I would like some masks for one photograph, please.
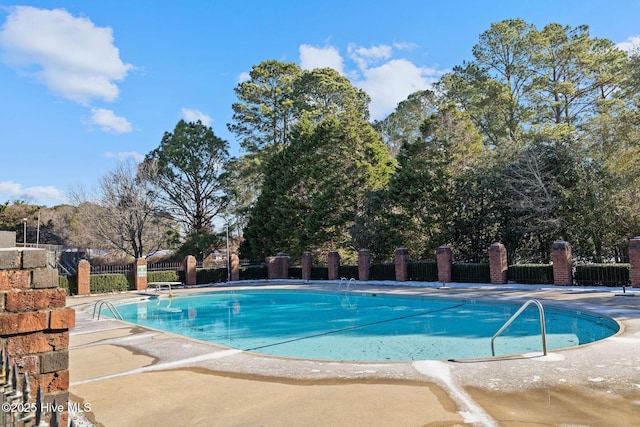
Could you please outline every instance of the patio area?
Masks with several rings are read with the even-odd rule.
[[[91,319],[91,310],[98,299],[117,300],[138,297],[136,292],[86,297],[68,297],[67,305],[76,309],[76,327],[70,331],[70,392],[73,400],[91,407],[84,415],[95,424],[109,427],[142,425],[263,426],[518,426],[531,425],[632,426],[640,423],[640,292],[627,290],[635,297],[617,296],[621,289],[541,286],[481,285],[452,284],[448,289],[438,289],[439,283],[426,283],[419,287],[367,282],[357,284],[357,290],[386,293],[449,295],[465,299],[493,299],[521,301],[534,297],[546,305],[564,305],[608,314],[622,324],[621,332],[603,341],[571,349],[498,359],[372,363],[333,362],[282,358],[247,353],[103,317],[99,321]],[[314,284],[284,283],[284,287],[335,289],[336,283],[319,282]],[[210,287],[173,291],[173,293],[211,291]],[[257,286],[273,286],[264,282]]]

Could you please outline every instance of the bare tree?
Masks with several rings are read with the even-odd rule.
[[[171,223],[158,207],[158,195],[147,181],[138,178],[138,168],[132,161],[121,163],[113,171],[108,173],[100,180],[99,185],[93,196],[89,198],[76,191],[73,197],[78,201],[85,201],[79,205],[83,220],[89,227],[89,231],[102,246],[109,249],[116,249],[136,258],[144,256],[165,246],[167,242],[167,231],[171,229]]]
[[[554,215],[557,202],[552,192],[552,188],[555,178],[550,167],[537,151],[526,150],[519,159],[510,165],[504,180],[505,187],[510,197],[507,202],[510,208],[519,216],[524,232],[540,232],[557,229],[560,223],[560,218]]]

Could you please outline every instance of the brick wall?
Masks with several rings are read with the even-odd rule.
[[[47,265],[47,252],[41,249],[21,248],[0,248],[0,341],[2,346],[14,360],[21,375],[28,371],[32,390],[37,390],[38,386],[42,386],[45,396],[45,402],[51,403],[55,400],[57,404],[66,407],[68,400],[69,374],[68,352],[69,340],[69,329],[75,326],[75,310],[65,307],[66,297],[64,289],[58,288],[57,270]],[[67,416],[65,412],[61,418],[62,425],[66,425]]]

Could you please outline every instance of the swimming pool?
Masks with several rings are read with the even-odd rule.
[[[360,292],[355,293],[296,290],[234,290],[185,295],[172,298],[155,298],[117,306],[124,319],[130,322],[242,350],[265,354],[299,358],[358,361],[393,361],[477,358],[491,356],[491,337],[518,309],[521,304]],[[619,329],[618,323],[607,317],[575,311],[545,307],[548,350],[558,349],[590,343],[615,334]],[[542,351],[538,311],[532,305],[495,342],[496,355],[522,354]]]

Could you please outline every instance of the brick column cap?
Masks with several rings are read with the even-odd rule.
[[[640,236],[639,236],[631,239],[630,238],[629,244],[629,248],[631,248],[640,249]]]
[[[571,246],[570,245],[569,243],[565,241],[559,240],[560,241],[555,241],[552,246],[552,250],[558,250],[562,249],[563,250]]]

